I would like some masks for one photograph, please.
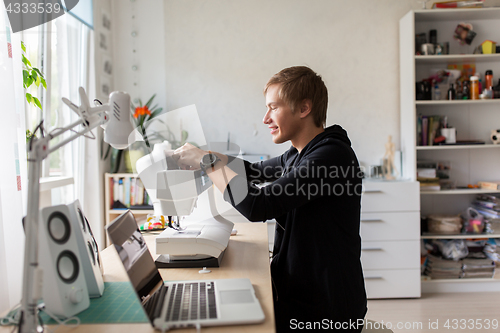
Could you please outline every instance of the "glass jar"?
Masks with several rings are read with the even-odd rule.
[[[478,100],[479,98],[479,78],[476,76],[471,76],[470,79],[470,99],[474,100]]]

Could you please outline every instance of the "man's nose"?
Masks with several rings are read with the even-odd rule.
[[[268,124],[270,122],[269,111],[270,113],[269,109],[265,114],[263,119],[263,123],[266,124]]]

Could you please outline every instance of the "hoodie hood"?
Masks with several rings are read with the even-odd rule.
[[[351,146],[351,142],[349,138],[348,137],[347,132],[339,125],[333,125],[327,128],[326,128],[324,132],[320,134],[311,141],[315,141],[317,138],[321,137],[321,139],[327,138],[331,138],[342,141],[344,143],[349,146]]]
[[[349,147],[351,147],[351,142],[348,136],[346,131],[339,125],[332,125],[332,126],[325,128],[324,132],[320,133],[315,137],[304,147],[303,152],[307,151],[313,147],[320,142],[327,139],[332,139],[340,141]]]

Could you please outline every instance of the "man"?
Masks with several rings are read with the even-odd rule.
[[[291,67],[283,70],[272,77],[264,88],[267,108],[263,121],[269,127],[274,143],[292,142],[292,147],[281,156],[252,164],[245,162],[244,174],[231,167],[232,158],[218,153],[207,152],[190,145],[186,145],[176,150],[173,156],[181,167],[190,169],[203,168],[227,201],[251,221],[264,221],[275,218],[277,222],[274,248],[271,269],[277,332],[287,332],[294,329],[340,329],[345,331],[360,332],[366,311],[366,296],[360,259],[361,241],[359,234],[360,216],[361,181],[362,173],[346,132],[338,124],[325,129],[328,96],[327,89],[320,76],[307,67]],[[273,182],[269,185],[261,188],[256,186],[255,182]]]

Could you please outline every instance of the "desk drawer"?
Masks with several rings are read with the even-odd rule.
[[[361,213],[360,234],[363,241],[399,240],[416,240],[420,239],[420,213],[418,212],[401,212],[379,213]]]
[[[363,269],[402,269],[419,268],[420,258],[420,240],[412,240],[410,241],[382,241],[378,242],[366,241],[362,242],[361,260]]]
[[[392,298],[421,297],[421,292],[420,269],[409,269],[405,270],[364,270],[365,284],[368,299],[381,298]]]
[[[363,192],[361,200],[361,212],[381,212],[404,211],[420,211],[420,207],[419,182],[377,182],[363,181]]]

